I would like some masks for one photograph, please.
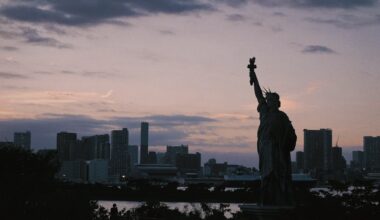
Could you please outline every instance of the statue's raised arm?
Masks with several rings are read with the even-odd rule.
[[[255,72],[255,68],[257,67],[255,64],[255,57],[254,57],[249,60],[249,64],[247,67],[249,68],[250,72],[250,84],[254,86],[254,89],[256,97],[259,103],[261,103],[265,102],[265,98],[264,97],[260,86]]]

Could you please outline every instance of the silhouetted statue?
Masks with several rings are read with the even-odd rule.
[[[279,96],[277,93],[265,90],[265,98],[258,81],[255,71],[255,58],[251,58],[248,67],[250,71],[250,84],[255,86],[254,87],[255,94],[258,101],[258,107],[257,109],[260,115],[260,125],[258,131],[257,149],[259,156],[259,165],[261,176],[261,205],[288,206],[293,205],[293,201],[291,179],[291,164],[290,153],[295,147],[297,137],[291,122],[286,114],[278,109],[281,105]]]
[[[110,220],[117,220],[118,218],[118,209],[116,204],[114,202],[113,206],[110,211]]]

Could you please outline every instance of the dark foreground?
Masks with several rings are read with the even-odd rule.
[[[225,192],[221,190],[209,191],[201,185],[195,185],[190,187],[184,192],[177,191],[175,185],[169,185],[164,188],[144,185],[139,189],[123,189],[109,188],[99,185],[74,185],[60,182],[54,178],[59,166],[51,155],[39,155],[18,148],[0,147],[0,219],[56,219],[105,220],[111,217],[109,210],[99,206],[96,201],[100,199],[125,200],[125,199],[141,201],[149,201],[140,207],[130,210],[118,210],[118,219],[163,219],[204,219],[208,220],[215,219],[227,219],[224,215],[229,209],[228,204],[223,204],[229,202],[246,203],[257,202],[258,194],[257,189],[248,187],[239,192]],[[343,184],[335,182],[330,184],[329,191],[311,192],[305,188],[296,188],[296,195],[297,206],[296,211],[296,219],[313,219],[318,220],[333,219],[337,220],[344,219],[352,220],[361,219],[380,219],[380,190],[369,182]],[[172,210],[158,201],[196,201],[202,203],[201,210],[195,210],[191,212],[183,213],[178,210]],[[247,219],[242,213],[238,212],[232,215],[232,219]],[[216,208],[210,207],[204,202],[219,202],[224,203]]]

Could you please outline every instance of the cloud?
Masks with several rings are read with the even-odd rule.
[[[310,17],[304,19],[307,21],[313,23],[332,25],[336,27],[345,29],[358,28],[369,26],[380,25],[380,14],[376,14],[378,15],[371,15],[363,17],[359,17],[354,15],[345,15],[339,16],[335,18],[320,18]]]
[[[317,45],[307,45],[302,51],[303,53],[314,54],[336,54],[336,52],[332,49],[325,46]]]
[[[0,49],[7,51],[16,51],[19,49],[17,47],[9,46],[2,46],[4,47],[0,47]]]
[[[90,1],[80,0],[54,0],[56,1],[32,0],[27,2],[22,0],[16,0],[11,4],[7,4],[0,9],[0,13],[9,19],[27,22],[38,23],[53,23],[62,25],[75,26],[93,25],[111,22],[115,19],[123,17],[130,17],[145,16],[158,13],[171,14],[180,14],[199,11],[210,10],[214,8],[209,4],[194,0],[162,0],[158,1],[146,0],[94,0]]]
[[[201,116],[177,115],[152,115],[141,117],[116,117],[108,119],[95,119],[87,116],[81,115],[49,114],[43,114],[34,119],[6,119],[0,120],[0,138],[4,139],[12,137],[13,132],[18,131],[30,130],[32,133],[32,146],[38,148],[44,147],[55,148],[56,134],[61,131],[77,132],[79,136],[87,135],[91,135],[103,133],[110,133],[111,130],[126,127],[130,130],[130,139],[132,144],[139,144],[140,130],[140,125],[142,121],[146,121],[150,123],[149,140],[150,145],[156,145],[177,144],[186,143],[189,133],[187,129],[181,129],[177,126],[187,125],[186,126],[198,125],[214,121],[214,119]]]
[[[160,30],[159,33],[165,35],[175,35],[175,32],[174,32],[170,30]]]
[[[1,30],[0,28],[0,37],[4,38],[5,39],[17,39],[29,44],[44,46],[59,48],[71,48],[71,46],[67,44],[65,44],[53,38],[49,37],[42,36],[38,30],[34,28],[23,26],[17,26],[15,27],[9,26],[9,30]],[[19,49],[15,47],[7,46],[9,47],[2,47],[1,49],[10,51]]]
[[[247,18],[243,15],[239,14],[230,14],[232,15],[227,15],[227,20],[235,22],[240,21],[245,21],[246,19]]]
[[[325,9],[332,8],[347,8],[366,7],[370,7],[376,5],[378,2],[378,0],[252,0],[252,2],[265,6],[270,7],[276,7],[283,6],[287,7],[304,8],[327,8]]]
[[[95,71],[87,71],[79,72],[68,70],[62,70],[57,72],[39,71],[34,71],[35,74],[48,75],[54,75],[79,76],[86,77],[101,78],[105,78],[114,77],[118,75],[114,73],[101,72]]]
[[[250,0],[210,0],[217,3],[221,3],[234,7],[238,7],[242,5],[244,5]]]
[[[113,90],[109,90],[106,94],[102,95],[101,98],[107,98],[111,97],[112,93],[113,95]]]
[[[51,47],[62,48],[70,48],[70,46],[66,44],[64,44],[57,40],[53,38],[48,37],[44,37],[40,35],[36,29],[28,28],[23,28],[22,33],[21,35],[25,38],[25,42],[28,43],[45,46]]]
[[[0,78],[3,79],[26,79],[30,77],[27,77],[27,76],[15,73],[1,72],[0,73]]]
[[[273,16],[281,17],[285,17],[287,15],[281,12],[275,12],[274,11]]]

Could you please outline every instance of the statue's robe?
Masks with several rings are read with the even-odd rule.
[[[291,179],[291,163],[290,152],[294,150],[297,137],[296,137],[294,129],[287,115],[283,112],[278,110],[273,112],[270,112],[266,102],[261,102],[258,107],[258,110],[260,114],[260,124],[258,132],[258,140],[257,145],[259,156],[259,165],[261,176],[261,205],[292,205],[293,203]]]

